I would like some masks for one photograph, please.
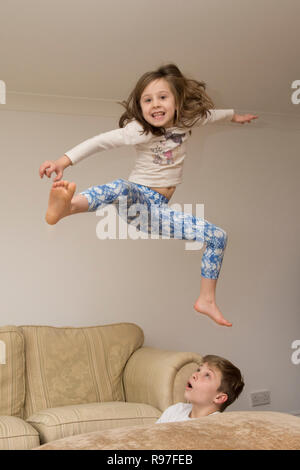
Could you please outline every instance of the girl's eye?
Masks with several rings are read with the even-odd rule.
[[[146,99],[145,98],[145,102],[149,102],[150,100],[150,98]],[[163,95],[163,96],[160,97],[164,99],[167,97]]]

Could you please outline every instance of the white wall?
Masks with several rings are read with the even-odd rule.
[[[55,159],[84,139],[117,126],[117,118],[8,110],[0,108],[1,198],[1,304],[1,325],[40,324],[58,326],[84,326],[126,321],[138,323],[145,331],[145,345],[162,348],[216,354],[226,357],[241,368],[247,385],[243,394],[230,410],[251,410],[248,393],[266,388],[271,390],[272,404],[255,410],[300,411],[300,367],[291,363],[291,343],[300,337],[299,292],[299,120],[277,115],[260,115],[260,121],[242,126],[232,124],[208,126],[195,130],[188,144],[189,154],[185,162],[184,181],[176,191],[170,203],[191,204],[204,203],[206,219],[226,229],[229,238],[217,290],[217,302],[225,317],[233,322],[233,328],[219,327],[206,317],[195,313],[193,303],[199,294],[201,251],[187,251],[183,240],[99,240],[96,236],[96,226],[99,219],[95,213],[81,214],[63,220],[55,226],[47,226],[44,219],[51,182],[38,177],[38,166],[46,159]],[[91,157],[66,171],[65,178],[77,182],[78,190],[128,176],[135,159],[134,148],[120,148]]]

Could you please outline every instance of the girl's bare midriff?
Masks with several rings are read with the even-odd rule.
[[[158,192],[163,195],[168,199],[170,199],[172,196],[176,188],[176,186],[170,186],[172,187],[167,187],[163,188],[159,187],[160,188],[150,187],[150,189],[151,189]]]

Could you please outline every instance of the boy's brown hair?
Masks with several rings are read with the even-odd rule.
[[[220,405],[220,412],[222,412],[238,398],[244,387],[244,381],[240,371],[237,367],[233,365],[230,361],[219,356],[213,355],[207,355],[203,357],[203,363],[207,363],[209,365],[218,369],[221,373],[222,378],[220,386],[217,391],[227,394],[228,398],[224,403]]]

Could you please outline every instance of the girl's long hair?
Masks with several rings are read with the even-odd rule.
[[[210,109],[214,108],[214,104],[205,91],[206,85],[203,81],[199,81],[185,77],[174,63],[160,66],[157,70],[148,72],[142,75],[127,100],[118,103],[125,107],[125,111],[121,116],[119,120],[119,127],[123,127],[129,122],[135,119],[142,125],[146,134],[150,131],[155,135],[165,135],[166,129],[162,127],[157,127],[153,126],[146,121],[143,116],[140,101],[143,91],[151,81],[163,78],[167,81],[174,95],[176,108],[174,119],[174,127],[185,128],[192,128],[200,118],[206,117]]]

